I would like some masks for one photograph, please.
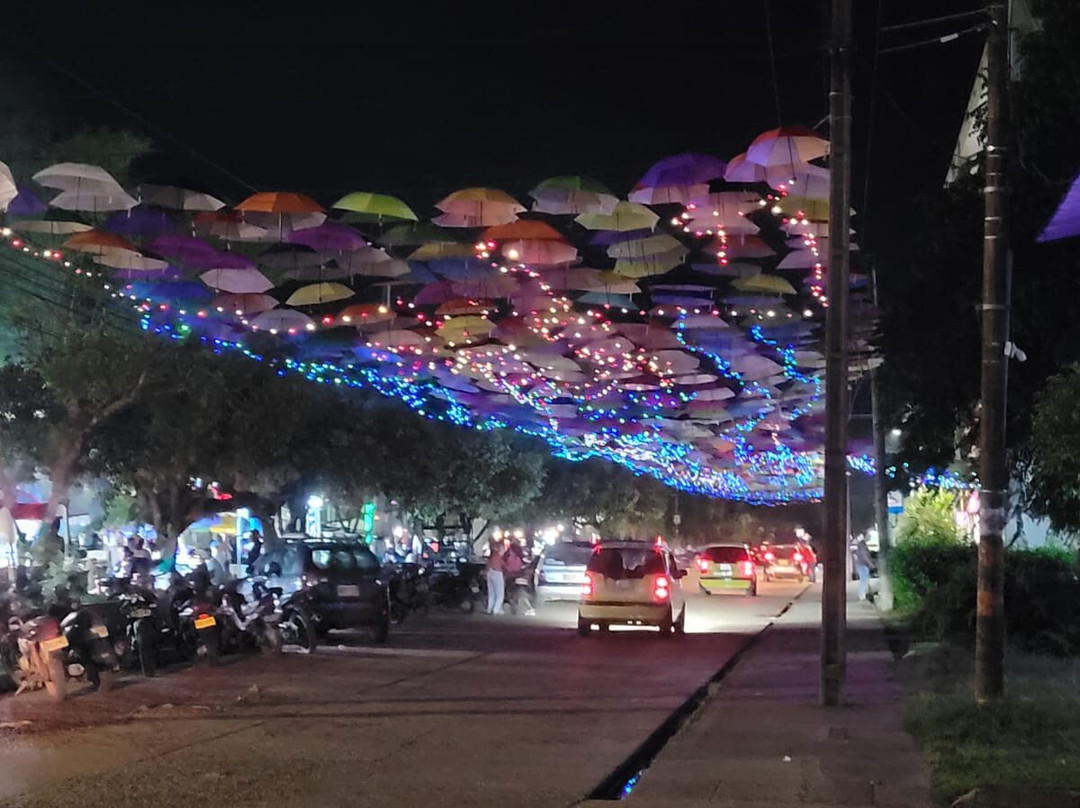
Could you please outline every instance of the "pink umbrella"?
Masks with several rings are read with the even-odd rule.
[[[746,153],[748,161],[764,166],[793,166],[805,163],[828,154],[830,143],[812,130],[801,126],[789,126],[767,131],[758,136],[750,145]]]
[[[308,329],[309,325],[313,329],[315,324],[313,320],[299,311],[287,309],[274,309],[260,314],[251,322],[251,326],[262,330],[295,333]]]
[[[256,294],[265,292],[273,288],[274,284],[256,269],[223,269],[219,268],[209,270],[201,275],[200,279],[208,286],[214,289],[226,292]]]
[[[454,289],[450,282],[438,282],[424,287],[414,296],[413,301],[417,306],[423,306],[439,304],[456,298],[461,297]]]
[[[252,315],[275,309],[278,305],[278,300],[266,294],[240,293],[232,293],[218,296],[211,303],[211,307],[222,309],[226,312]]]
[[[764,166],[749,160],[746,151],[731,159],[725,171],[724,179],[729,182],[755,183],[765,181],[766,177]]]

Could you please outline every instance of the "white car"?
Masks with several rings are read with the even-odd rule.
[[[611,541],[600,543],[590,558],[586,571],[586,581],[582,588],[577,630],[581,636],[588,636],[594,624],[602,633],[612,624],[657,626],[662,637],[684,632],[686,612],[681,580],[687,572],[678,567],[668,547],[648,542]]]
[[[537,562],[535,573],[534,585],[537,604],[552,601],[578,601],[585,579],[586,567],[593,553],[594,546],[586,542],[559,542],[544,549]]]

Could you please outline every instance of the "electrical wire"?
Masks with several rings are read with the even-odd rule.
[[[769,62],[771,70],[772,84],[778,127],[783,126],[783,122],[782,109],[776,62],[776,57],[773,39],[769,4],[769,0],[764,0],[763,4],[765,21],[765,26],[767,43],[769,54]]]
[[[873,58],[871,72],[871,84],[869,100],[867,138],[864,165],[864,174],[863,193],[860,207],[863,225],[861,229],[863,242],[868,243],[869,203],[871,168],[872,147],[876,107],[876,100],[878,85],[878,67],[880,52],[880,41],[882,30],[881,23],[883,7],[883,0],[877,0],[877,10],[875,20],[875,33]]]

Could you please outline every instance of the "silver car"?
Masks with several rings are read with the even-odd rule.
[[[594,548],[589,542],[560,542],[544,549],[537,563],[535,577],[536,603],[559,600],[568,601],[578,601],[581,595],[582,588],[586,581],[586,567],[592,555]]]

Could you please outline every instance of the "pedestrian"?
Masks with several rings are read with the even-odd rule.
[[[488,604],[487,613],[493,615],[501,613],[505,596],[505,581],[504,577],[505,561],[505,555],[501,542],[493,541],[490,545],[490,554],[486,566],[486,573],[488,596]]]
[[[858,578],[858,596],[860,601],[866,601],[868,594],[870,571],[872,561],[869,548],[864,537],[860,535],[857,541],[854,553],[854,561]]]
[[[249,535],[250,547],[248,554],[245,560],[247,570],[249,574],[254,573],[255,563],[261,554],[262,550],[262,537],[259,529],[252,529]]]

